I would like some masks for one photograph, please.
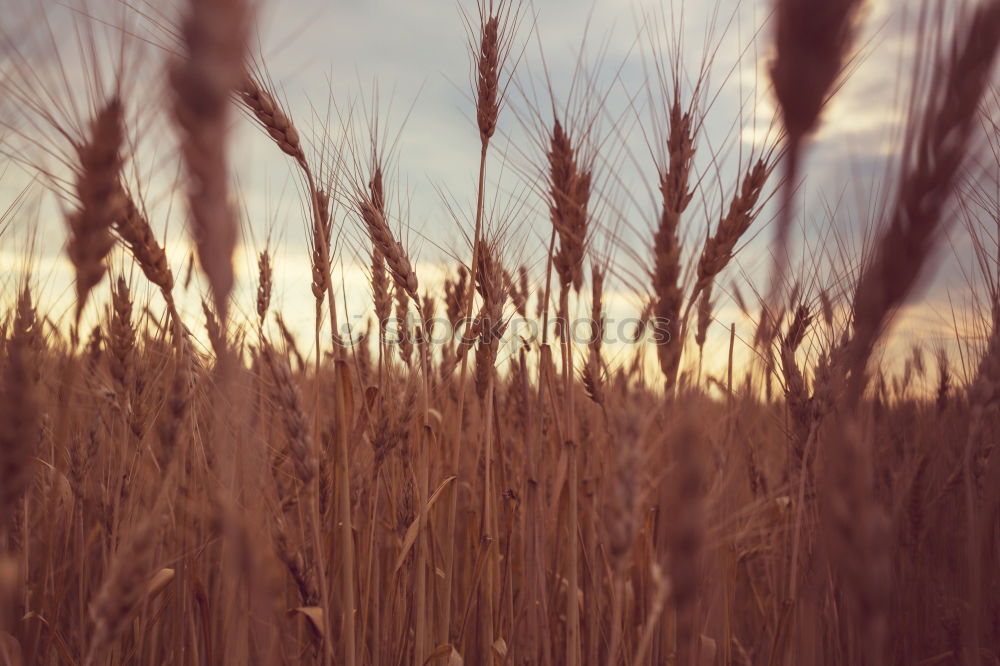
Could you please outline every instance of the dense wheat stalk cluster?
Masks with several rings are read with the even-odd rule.
[[[470,148],[480,167],[463,237],[442,285],[425,276],[408,246],[406,208],[393,191],[394,154],[373,110],[361,134],[299,128],[253,47],[255,8],[248,0],[187,0],[176,17],[152,16],[169,54],[159,97],[129,81],[125,46],[115,67],[93,70],[85,98],[57,106],[35,90],[30,65],[7,35],[0,81],[7,138],[35,140],[63,169],[2,152],[64,202],[66,258],[75,278],[75,309],[46,314],[31,261],[4,275],[0,343],[0,664],[14,666],[369,664],[715,665],[1000,664],[1000,262],[1000,138],[994,65],[1000,45],[1000,0],[978,0],[921,35],[912,97],[892,179],[878,207],[870,247],[824,277],[793,265],[791,224],[813,224],[794,210],[805,150],[852,61],[863,2],[775,0],[768,88],[775,101],[771,140],[739,153],[736,177],[714,210],[699,196],[710,184],[698,158],[721,154],[704,120],[713,98],[705,65],[688,69],[679,44],[648,21],[646,103],[631,106],[650,150],[636,157],[657,200],[650,218],[627,220],[613,202],[616,132],[604,128],[606,91],[580,72],[569,98],[535,103],[517,78],[523,52],[534,39],[531,8],[509,0],[483,0],[463,8],[472,70]],[[277,256],[270,240],[254,249],[256,302],[236,305],[241,216],[233,126],[250,121],[299,180],[312,284],[301,284],[314,326],[301,336],[274,307]],[[980,337],[964,378],[943,348],[930,368],[919,346],[904,360],[881,354],[894,316],[926,278],[951,229],[972,242],[978,266]],[[147,211],[135,147],[139,94],[158,100],[172,134],[158,151],[174,158],[180,202],[169,215],[189,232],[193,264],[172,267],[164,236]],[[770,283],[757,286],[756,331],[715,319],[723,279],[770,204],[778,224]],[[611,286],[631,275],[645,305],[626,353],[609,354],[606,308]],[[371,287],[367,329],[347,335],[344,290],[336,266],[363,266]],[[36,220],[14,205],[0,220],[3,250],[31,252],[15,243]],[[491,177],[510,167],[529,179],[524,200],[505,208]],[[717,376],[701,370],[711,326],[725,328],[729,362]],[[532,224],[543,262],[523,266],[509,233],[517,223]],[[510,150],[503,128],[519,124],[535,136],[535,149]],[[198,316],[177,305],[194,272],[203,288]],[[531,336],[510,331],[513,317],[541,323]],[[752,362],[734,365],[736,346],[747,346]],[[618,232],[643,229],[638,247]]]

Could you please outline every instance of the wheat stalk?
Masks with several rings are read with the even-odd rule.
[[[818,126],[822,109],[832,96],[852,45],[859,11],[863,3],[859,0],[834,0],[817,5],[807,0],[775,0],[775,57],[768,70],[782,119],[787,142],[784,199],[775,234],[773,285],[781,284],[786,262],[788,237],[791,226],[793,198],[804,141]]]
[[[6,344],[6,358],[0,382],[0,477],[0,513],[4,516],[3,527],[7,527],[7,519],[15,515],[15,506],[31,481],[31,459],[39,442],[41,409],[36,393],[34,338],[38,335],[36,317],[29,288],[24,286],[18,300],[11,335]]]
[[[91,615],[94,625],[83,664],[87,666],[94,664],[100,653],[112,644],[125,629],[129,620],[141,601],[145,590],[145,585],[152,573],[151,558],[156,544],[157,528],[155,519],[147,519],[136,526],[130,534],[127,541],[117,553],[91,607]]]
[[[651,307],[653,333],[657,342],[657,357],[669,391],[673,387],[680,361],[683,338],[679,333],[683,324],[681,312],[683,293],[680,283],[681,263],[680,220],[693,195],[689,183],[695,149],[695,139],[691,111],[682,112],[677,89],[670,107],[667,143],[667,157],[658,174],[662,203],[656,231],[653,238],[653,256],[652,287],[654,296]]]
[[[227,147],[230,110],[229,98],[245,81],[244,57],[249,27],[249,9],[244,0],[190,0],[182,26],[181,35],[186,58],[174,63],[169,73],[174,95],[174,118],[182,134],[181,151],[189,175],[188,196],[191,218],[191,230],[200,264],[208,280],[217,309],[224,322],[228,314],[228,299],[234,283],[233,257],[238,237],[238,223],[229,199]]]
[[[898,191],[890,217],[872,259],[859,277],[853,299],[853,331],[851,347],[852,394],[857,396],[864,384],[864,373],[868,358],[889,317],[902,303],[916,282],[932,252],[937,235],[945,222],[945,210],[974,133],[979,105],[988,87],[993,66],[1000,47],[1000,2],[990,0],[980,6],[960,28],[951,49],[936,65],[929,88],[931,96],[916,125],[910,128]]]
[[[76,174],[75,192],[80,206],[68,216],[69,236],[67,252],[76,270],[77,323],[90,292],[102,279],[106,270],[104,262],[113,246],[112,225],[122,212],[122,201],[118,186],[118,180],[122,165],[121,148],[124,138],[122,102],[116,97],[108,101],[95,115],[91,123],[89,135],[75,147],[80,166]]]

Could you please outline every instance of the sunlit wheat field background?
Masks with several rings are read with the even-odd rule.
[[[1000,253],[1000,1],[720,0],[702,3],[602,0],[255,1],[251,0],[4,0],[0,27],[0,665],[410,664],[793,665],[983,665],[1000,662]]]

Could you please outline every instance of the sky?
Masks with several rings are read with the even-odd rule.
[[[773,137],[774,108],[767,85],[770,1],[664,3],[639,0],[536,0],[524,3],[507,74],[510,79],[488,168],[488,202],[507,214],[505,262],[512,267],[524,262],[539,281],[550,229],[538,178],[544,158],[539,126],[552,120],[547,81],[560,110],[582,70],[594,96],[605,100],[595,120],[602,147],[596,165],[595,256],[611,261],[608,316],[633,316],[648,291],[649,249],[656,210],[650,127],[664,124],[664,99],[647,85],[659,57],[655,45],[679,34],[685,69],[693,76],[707,52],[712,54],[705,98],[706,117],[696,162],[701,187],[684,221],[686,256],[694,255],[730,199],[747,161]],[[475,22],[476,8],[470,0],[285,0],[258,3],[256,48],[274,86],[303,135],[316,151],[334,146],[348,156],[366,145],[365,118],[377,117],[388,145],[390,213],[425,285],[438,285],[445,265],[467,259],[479,153],[471,91],[471,63],[463,12]],[[792,263],[807,297],[817,297],[819,285],[847,278],[844,266],[856,266],[870,238],[905,119],[909,72],[918,47],[916,2],[872,0],[865,7],[856,56],[842,90],[835,96],[809,149],[798,198]],[[44,0],[44,22],[37,3],[26,0],[2,0],[15,9],[2,17],[8,82],[30,65],[30,87],[44,88],[62,103],[88,89],[87,66],[96,59],[108,74],[119,53],[122,23],[128,26],[126,94],[137,148],[130,175],[141,182],[153,225],[166,236],[175,273],[182,274],[188,250],[184,232],[184,206],[178,190],[164,74],[172,40],[162,27],[180,5],[94,0],[63,3]],[[256,254],[270,238],[276,269],[275,303],[296,330],[311,330],[306,222],[297,172],[251,122],[237,118],[232,135],[233,176],[246,222],[238,260],[242,309],[251,309]],[[24,269],[25,248],[34,233],[34,274],[47,297],[67,310],[72,272],[62,255],[63,211],[69,205],[37,184],[24,191],[40,164],[57,173],[60,165],[44,149],[67,149],[64,141],[48,129],[45,141],[32,140],[36,129],[1,103],[5,154],[15,158],[0,168],[0,211],[19,199],[16,223],[0,240],[0,285],[7,291]],[[935,270],[898,322],[894,334],[903,347],[915,341],[932,347],[954,338],[953,307],[961,320],[977,321],[968,304],[982,294],[968,234],[956,219]],[[771,263],[773,203],[761,213],[735,263],[716,284],[720,298],[707,352],[714,367],[725,361],[729,322],[738,322],[739,338],[753,336],[733,297],[737,289],[752,307],[754,286],[763,291]],[[346,309],[360,316],[367,306],[366,241],[357,220],[345,208],[338,217],[337,238]],[[81,25],[90,27],[99,46],[96,58],[82,56],[74,44]],[[66,117],[83,116],[60,103]],[[964,333],[974,333],[974,323],[960,323]]]

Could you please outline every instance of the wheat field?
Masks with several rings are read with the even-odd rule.
[[[429,275],[412,251],[413,230],[375,94],[335,114],[350,133],[322,125],[323,112],[288,105],[254,42],[263,8],[248,0],[180,0],[161,12],[108,0],[121,23],[97,21],[85,2],[75,6],[80,67],[61,72],[64,87],[46,89],[18,39],[24,27],[8,13],[0,53],[0,179],[31,175],[0,217],[0,249],[19,258],[0,278],[0,659],[3,666],[509,664],[640,666],[981,665],[1000,663],[1000,191],[1000,92],[994,66],[1000,46],[1000,0],[969,1],[950,14],[927,1],[910,36],[917,56],[890,182],[871,211],[871,234],[856,252],[845,243],[828,269],[797,258],[800,231],[818,223],[796,203],[825,110],[852,74],[872,65],[858,56],[867,2],[769,1],[751,40],[767,55],[757,114],[771,112],[763,140],[738,156],[734,180],[703,166],[724,152],[707,118],[713,95],[707,63],[686,60],[670,22],[639,18],[637,43],[649,68],[630,115],[648,150],[633,157],[656,200],[652,216],[631,220],[616,203],[621,137],[604,110],[614,92],[595,83],[581,57],[568,99],[550,82],[534,97],[519,77],[529,49],[545,50],[532,3],[501,0],[459,2],[469,60],[467,152],[480,159],[475,191],[447,201],[461,230],[439,275]],[[237,127],[252,127],[293,175],[307,238],[308,278],[286,287],[300,293],[308,328],[294,327],[276,295],[282,240],[248,235],[237,164],[246,158]],[[889,345],[895,320],[954,243],[960,237],[975,287],[972,334],[956,325],[953,348]],[[137,135],[152,143],[181,203],[165,214],[151,215]],[[37,248],[58,248],[72,275],[68,309],[48,302]],[[166,53],[149,99],[128,73],[133,48]],[[40,233],[27,197],[58,200],[62,238]],[[763,281],[737,271],[737,257],[758,234],[767,248]],[[639,296],[628,332],[606,315],[625,282]],[[495,177],[513,170],[524,186],[504,204]],[[235,259],[250,247],[255,277],[246,281]],[[533,146],[511,149],[510,128],[521,125]],[[724,321],[720,302],[734,299],[745,318]],[[512,230],[530,226],[531,262]],[[343,278],[348,263],[365,279],[360,293]],[[163,116],[166,132],[146,131],[149,112]],[[110,67],[96,67],[96,53],[112,52]]]

